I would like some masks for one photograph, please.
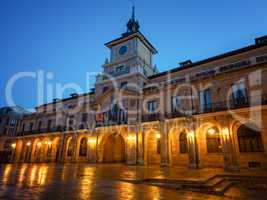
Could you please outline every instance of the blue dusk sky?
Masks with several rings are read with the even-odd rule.
[[[18,72],[36,72],[42,69],[45,73],[52,72],[54,78],[45,80],[53,89],[56,83],[66,84],[71,83],[79,84],[85,92],[87,87],[86,72],[100,72],[105,59],[109,57],[109,51],[103,44],[116,38],[126,31],[126,24],[131,15],[132,0],[0,0],[0,106],[6,105],[5,90],[8,80]],[[154,62],[158,67],[159,71],[164,71],[176,67],[179,62],[190,59],[194,62],[200,60],[249,45],[254,43],[254,38],[267,34],[267,0],[206,0],[202,1],[190,0],[135,0],[136,16],[139,20],[141,27],[141,31],[160,52],[155,56]],[[19,79],[12,90],[15,103],[28,109],[37,106],[37,80],[29,77]],[[56,96],[45,97],[44,102],[49,101]],[[67,89],[63,95],[68,96],[72,91]]]

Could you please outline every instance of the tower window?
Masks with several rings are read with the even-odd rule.
[[[102,92],[104,93],[110,88],[107,86],[103,88]]]
[[[126,88],[128,83],[129,82],[123,82],[120,84],[120,88]]]
[[[124,69],[125,69],[123,65],[118,67],[117,66],[116,71],[118,73],[124,71]]]

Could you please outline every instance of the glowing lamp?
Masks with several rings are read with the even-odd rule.
[[[192,138],[194,137],[194,133],[192,131],[188,133],[188,137],[191,138]]]
[[[216,132],[217,131],[213,128],[210,128],[208,131],[208,132],[210,135],[214,135]]]
[[[51,145],[52,145],[52,142],[50,141],[46,144]]]
[[[136,137],[133,135],[129,135],[127,138],[127,140],[132,141],[134,141]]]
[[[30,146],[31,144],[31,142],[27,142],[27,144],[25,145]]]
[[[37,145],[39,147],[43,144],[40,142],[38,142]]]
[[[96,139],[89,139],[88,142],[90,144],[95,144],[96,143]]]
[[[227,128],[224,128],[222,131],[223,135],[228,136],[229,134],[229,132]]]
[[[156,138],[159,139],[161,138],[161,134],[157,133],[159,134],[156,134]]]
[[[16,143],[12,143],[14,144],[11,144],[11,146],[14,150],[16,147]]]

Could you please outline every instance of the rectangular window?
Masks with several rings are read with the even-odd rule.
[[[181,106],[181,102],[180,97],[176,96],[177,97],[172,97],[172,112],[176,112],[180,110],[179,109]]]
[[[26,131],[25,130],[25,124],[23,124],[22,127],[22,132]]]
[[[118,73],[124,71],[124,66],[120,66],[116,68],[116,73]]]
[[[150,103],[149,101],[147,105],[148,107],[148,112],[151,113],[155,113],[157,109],[157,102],[155,101],[150,101]]]
[[[208,112],[212,110],[212,99],[211,90],[209,89],[205,89],[207,90],[201,91],[199,92],[200,106],[201,113],[202,112]]]
[[[34,130],[33,129],[33,123],[30,123],[29,130],[30,131]]]
[[[82,122],[87,122],[88,120],[88,113],[83,113],[82,116]]]
[[[51,129],[52,121],[53,120],[48,120],[47,128],[48,130]]]
[[[246,86],[244,81],[237,83],[232,85],[231,88],[232,92],[232,96],[234,105],[243,105],[248,103],[247,91]]]
[[[39,121],[38,126],[38,130],[40,131],[42,127],[42,121]]]
[[[120,88],[126,88],[128,83],[129,82],[123,82],[120,84]]]
[[[106,87],[103,88],[102,92],[104,93],[110,88],[106,86]]]

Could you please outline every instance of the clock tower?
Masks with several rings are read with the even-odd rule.
[[[110,50],[110,58],[106,60],[103,66],[103,73],[97,76],[96,87],[96,95],[101,95],[101,91],[105,88],[110,87],[110,79],[113,79],[120,87],[120,84],[124,85],[133,83],[138,85],[140,88],[147,81],[147,77],[156,74],[157,70],[153,63],[153,57],[157,52],[157,51],[144,35],[140,31],[140,26],[138,20],[135,19],[135,9],[133,6],[132,11],[132,16],[129,20],[127,24],[127,30],[120,37],[105,44]]]

